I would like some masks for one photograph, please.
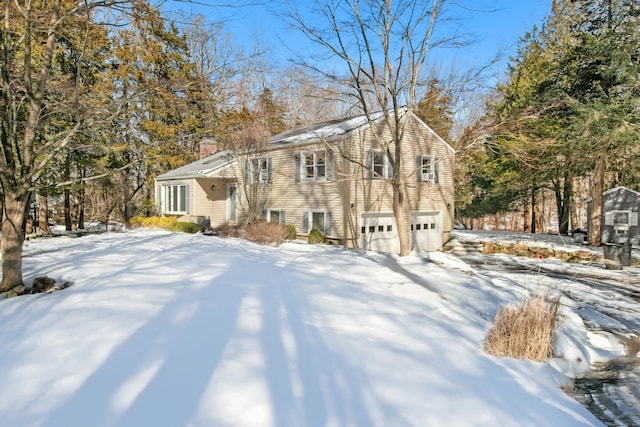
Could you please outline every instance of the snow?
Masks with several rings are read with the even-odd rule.
[[[241,240],[149,230],[138,230],[73,237],[67,236],[27,241],[24,254],[25,282],[43,274],[74,285],[57,293],[24,296],[0,301],[0,418],[2,425],[26,427],[105,426],[432,426],[601,426],[595,417],[560,389],[570,377],[586,370],[593,361],[617,357],[625,350],[610,335],[589,332],[581,318],[590,307],[564,295],[567,291],[600,302],[612,299],[605,288],[599,293],[578,284],[535,274],[481,271],[446,253],[404,257],[293,242],[277,247],[260,246]],[[543,289],[563,293],[563,319],[557,339],[563,356],[545,364],[487,356],[482,350],[482,342],[499,306],[520,301],[524,295]],[[638,311],[629,299],[617,298],[608,319],[599,312],[587,317],[594,322],[624,330],[628,325],[615,320],[625,313],[638,319]]]
[[[363,126],[368,123],[376,120],[383,116],[384,112],[380,111],[371,114],[369,118],[365,115],[358,116],[335,123],[325,125],[308,131],[296,132],[289,136],[290,132],[286,132],[280,136],[275,136],[275,143],[299,143],[308,142],[309,140],[324,139],[345,134],[350,131]]]

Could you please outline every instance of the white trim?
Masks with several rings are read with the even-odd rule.
[[[629,208],[629,210],[612,210],[610,211],[612,216],[612,226],[616,229],[628,229],[630,225],[631,221],[631,216],[632,212]],[[616,215],[619,214],[626,214],[627,216],[627,222],[625,223],[616,223]]]
[[[436,156],[428,154],[420,154],[420,164],[421,162],[419,173],[421,178],[419,182],[436,183]],[[430,161],[429,167],[430,171],[425,174],[423,171],[424,167],[424,159],[429,157]]]
[[[415,119],[426,128],[429,132],[435,136],[437,140],[443,144],[449,150],[453,153],[455,153],[456,152],[454,148],[450,145],[439,135],[428,125],[421,119],[412,111],[410,114],[411,118]]]
[[[282,221],[282,214],[284,211],[284,209],[274,208],[266,208],[266,216],[265,220],[268,222],[271,222],[271,213],[274,212],[278,212],[279,214],[279,219],[278,224],[283,225],[284,225]]]
[[[322,148],[318,150],[306,150],[300,151],[300,176],[299,178],[301,182],[306,181],[310,182],[319,181],[327,181],[328,157],[326,148]],[[319,165],[318,162],[318,153],[324,153],[324,175],[319,178],[317,173]],[[312,166],[314,176],[310,178],[307,174],[307,168]],[[313,156],[313,164],[310,166],[307,165],[306,161],[308,156]]]
[[[160,192],[161,193],[160,200],[161,205],[160,209],[162,213],[172,215],[184,215],[189,211],[188,207],[189,199],[189,191],[190,187],[188,184],[181,182],[169,182],[161,185]],[[184,207],[184,209],[173,210],[174,205],[176,208]],[[174,193],[174,188],[178,188],[177,192]],[[185,194],[179,189],[184,188],[184,193]],[[168,195],[169,200],[166,199]]]

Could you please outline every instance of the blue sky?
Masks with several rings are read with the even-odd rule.
[[[506,52],[505,56],[497,65],[493,66],[491,72],[497,76],[506,70],[508,57],[515,53],[518,39],[535,25],[541,23],[550,12],[551,0],[466,0],[466,9],[458,8],[454,13],[462,18],[458,23],[460,29],[469,35],[473,42],[462,48],[436,50],[431,53],[430,63],[446,67],[453,63],[460,69],[484,65],[500,51]],[[273,12],[274,6],[280,2],[272,1],[265,6],[251,6],[240,8],[201,7],[197,5],[182,4],[182,9],[201,13],[212,21],[224,21],[226,30],[230,32],[235,43],[251,49],[256,38],[266,47],[270,48],[271,58],[276,63],[285,62],[292,56],[290,50],[305,51],[311,47],[302,35],[286,27],[282,21]]]

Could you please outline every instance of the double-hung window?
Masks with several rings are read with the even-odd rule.
[[[616,226],[629,226],[630,222],[630,211],[614,211],[613,214],[613,225]]]
[[[319,150],[321,151],[309,152],[305,152],[301,153],[300,162],[301,160],[301,180],[306,181],[311,181],[326,180],[326,169],[327,165],[326,163],[327,159],[326,150]]]
[[[316,229],[320,231],[325,235],[331,235],[331,212],[323,210],[311,209],[303,213],[303,233],[309,233],[312,229]]]
[[[271,159],[267,157],[263,158],[258,158],[248,159],[246,163],[245,178],[246,184],[254,184],[259,183],[261,184],[270,182],[271,168]]]
[[[385,154],[383,150],[379,149],[371,149],[368,154],[367,161],[367,165],[369,172],[369,178],[373,179],[377,179],[390,178],[391,174],[391,167],[389,159]]]
[[[162,186],[162,212],[167,213],[184,214],[187,210],[187,192],[188,188],[186,184],[176,183],[174,184],[169,184]]]
[[[275,223],[279,224],[284,225],[285,221],[285,213],[283,210],[277,209],[267,209],[265,213],[265,219],[269,222]]]
[[[417,162],[418,170],[417,172],[418,176],[418,180],[421,182],[430,182],[434,183],[437,181],[436,162],[435,156],[431,155],[420,155]]]

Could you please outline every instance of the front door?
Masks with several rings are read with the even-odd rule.
[[[227,222],[234,224],[238,222],[238,203],[239,199],[238,194],[238,187],[237,183],[232,183],[227,185]]]

